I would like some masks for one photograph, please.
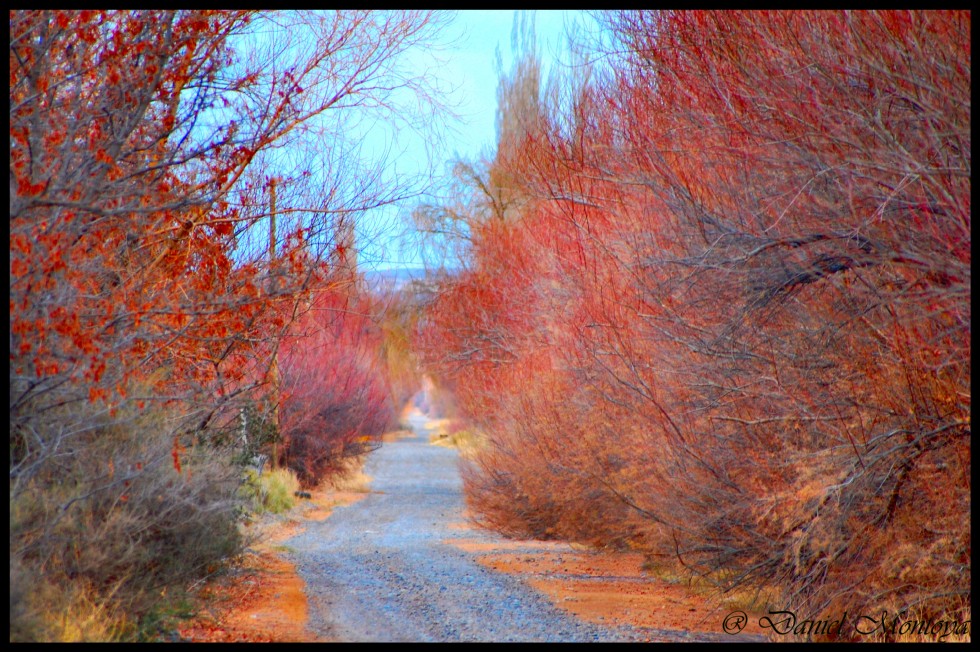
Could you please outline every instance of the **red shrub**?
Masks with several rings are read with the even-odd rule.
[[[367,297],[335,291],[324,291],[316,294],[307,311],[295,323],[283,343],[280,361],[282,392],[280,419],[282,436],[285,442],[284,462],[298,474],[305,487],[315,486],[326,474],[340,470],[346,458],[364,452],[371,438],[377,437],[390,427],[396,417],[381,355],[382,333],[370,317],[376,308]]]

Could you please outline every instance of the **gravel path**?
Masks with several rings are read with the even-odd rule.
[[[424,416],[417,415],[411,425],[417,436],[386,444],[369,456],[364,471],[373,478],[370,495],[354,504],[336,509],[327,520],[309,523],[305,531],[285,542],[306,586],[309,605],[309,629],[321,638],[348,641],[622,641],[658,639],[693,640],[679,632],[642,631],[625,628],[605,628],[578,620],[551,605],[547,599],[515,577],[485,569],[470,554],[442,541],[462,537],[492,541],[501,540],[491,533],[449,529],[449,525],[463,522],[463,502],[455,449],[429,445]]]

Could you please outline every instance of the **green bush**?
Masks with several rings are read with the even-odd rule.
[[[256,514],[267,513],[279,514],[287,511],[295,505],[294,493],[299,490],[300,484],[295,474],[288,469],[282,468],[264,472],[260,476],[254,469],[248,468],[246,472],[246,477],[241,490],[242,494],[251,504],[251,511]]]

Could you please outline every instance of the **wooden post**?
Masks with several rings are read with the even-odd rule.
[[[273,274],[273,265],[275,258],[276,226],[276,178],[271,178],[270,183],[270,219],[269,242],[269,278],[270,296],[274,297],[276,286]],[[277,436],[281,436],[279,414],[280,386],[281,382],[278,363],[278,344],[273,353],[270,369],[270,379],[272,387],[273,408],[272,420],[275,427]],[[271,462],[271,468],[278,468],[278,443],[273,440]]]

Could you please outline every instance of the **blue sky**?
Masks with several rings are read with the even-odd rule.
[[[399,133],[394,148],[396,169],[409,173],[426,170],[431,165],[434,174],[447,174],[454,158],[473,160],[484,154],[492,154],[496,139],[495,122],[498,75],[495,68],[496,52],[499,47],[504,70],[509,71],[512,60],[511,38],[516,10],[473,10],[457,12],[455,21],[442,32],[440,44],[429,51],[412,53],[409,63],[437,77],[440,86],[454,89],[448,97],[460,119],[446,122],[443,142],[427,156],[422,134]],[[397,235],[403,224],[398,218],[398,211],[410,211],[413,201],[396,209],[392,207],[370,216],[360,227],[358,235],[363,247],[360,259],[364,268],[419,266],[423,263],[411,253],[397,250]],[[552,62],[567,58],[565,43],[565,27],[570,21],[586,19],[582,11],[533,11],[536,40],[546,76]],[[381,128],[371,136],[383,141],[382,147],[392,147],[391,135]]]
[[[449,57],[443,69],[447,80],[459,87],[458,94],[462,104],[459,110],[463,117],[461,133],[454,143],[462,154],[477,155],[484,148],[492,149],[495,143],[495,128],[496,98],[498,77],[495,68],[495,51],[499,48],[505,70],[509,70],[512,60],[511,38],[516,10],[475,10],[458,12],[456,20],[447,31],[450,36],[458,39],[458,44],[446,52]],[[565,55],[564,36],[566,21],[574,20],[582,11],[532,11],[539,48],[546,67],[554,60]]]

